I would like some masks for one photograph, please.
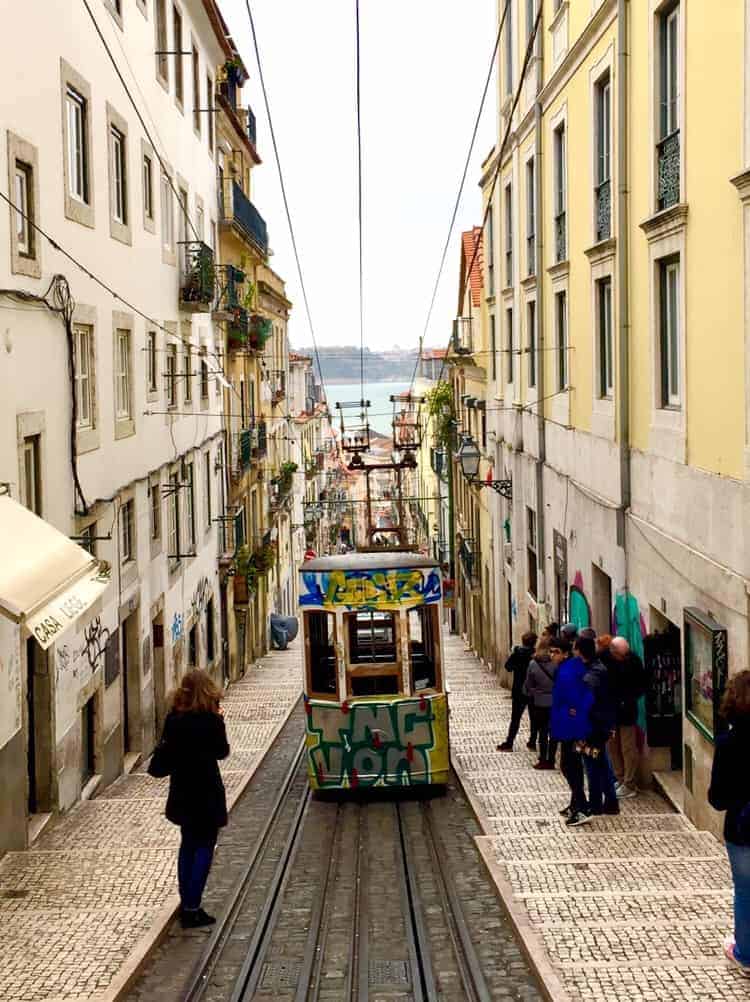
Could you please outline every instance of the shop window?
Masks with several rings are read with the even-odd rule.
[[[439,625],[437,619],[437,608],[433,606],[423,606],[408,611],[411,684],[412,692],[417,693],[440,688],[439,665]]]
[[[337,698],[337,690],[335,635],[335,618],[331,613],[310,612],[305,614],[305,624],[308,668],[307,689],[310,695],[317,698]]]

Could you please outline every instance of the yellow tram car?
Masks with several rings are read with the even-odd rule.
[[[442,579],[439,565],[433,559],[413,553],[393,552],[361,552],[310,559],[301,566],[300,606],[302,614],[305,657],[305,703],[309,783],[314,790],[445,785],[449,779],[448,699],[444,686],[441,624],[442,602]]]

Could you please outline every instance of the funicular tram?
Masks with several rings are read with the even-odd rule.
[[[442,584],[440,567],[433,559],[416,553],[388,550],[312,558],[302,565],[300,595],[305,653],[305,702],[309,783],[314,790],[446,785],[449,774],[448,706],[444,685],[441,629]]]

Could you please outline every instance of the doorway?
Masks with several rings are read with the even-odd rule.
[[[124,756],[137,758],[141,750],[140,673],[138,631],[138,611],[137,609],[123,621],[120,631],[121,641],[122,719]],[[125,763],[127,768],[132,763]]]
[[[153,618],[151,626],[153,659],[154,701],[154,716],[156,741],[160,739],[166,714],[166,689],[164,647],[163,611]]]
[[[96,696],[92,695],[82,707],[81,714],[81,784],[82,790],[96,773]]]
[[[644,639],[644,662],[650,686],[646,694],[647,736],[656,771],[682,772],[683,763],[682,703],[683,679],[681,629],[652,607],[650,617],[652,630]]]
[[[52,769],[51,712],[52,697],[47,656],[33,637],[26,640],[27,755],[27,808],[29,816],[52,811],[52,792],[51,783]]]
[[[592,563],[592,627],[600,634],[605,634],[610,632],[612,621],[612,591],[611,578],[595,564]]]

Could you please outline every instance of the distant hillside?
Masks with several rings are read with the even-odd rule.
[[[412,376],[417,355],[417,349],[375,352],[365,348],[365,367],[367,381],[410,381]],[[319,355],[325,383],[350,383],[358,382],[360,378],[360,354],[358,345],[319,347]],[[310,347],[292,349],[303,354],[312,354]]]

